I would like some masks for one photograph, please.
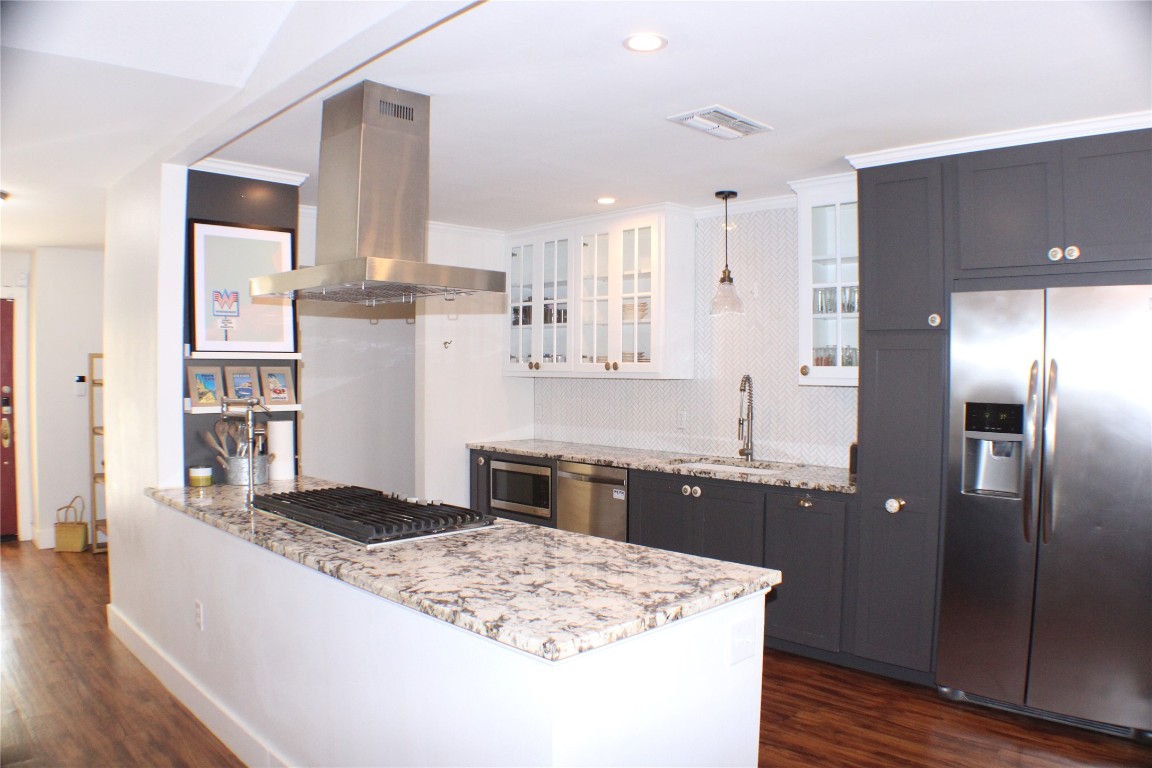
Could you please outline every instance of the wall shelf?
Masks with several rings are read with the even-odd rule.
[[[247,360],[297,360],[302,359],[302,354],[298,352],[277,352],[273,353],[263,352],[210,352],[192,351],[185,354],[185,359]]]

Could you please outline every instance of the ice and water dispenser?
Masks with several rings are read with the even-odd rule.
[[[1024,438],[1023,404],[1011,404],[967,402],[965,406],[962,479],[964,493],[991,495],[1019,498],[1022,492]]]

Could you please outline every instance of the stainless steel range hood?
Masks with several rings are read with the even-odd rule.
[[[316,266],[253,278],[249,281],[252,296],[278,295],[303,300],[335,301],[373,306],[438,295],[447,298],[478,292],[505,292],[506,273],[495,271],[426,263],[429,186],[429,137],[430,97],[365,81],[324,101],[317,218]]]

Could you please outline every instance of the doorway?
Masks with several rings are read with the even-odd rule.
[[[0,299],[0,540],[16,539],[18,534],[17,491],[16,486],[16,419],[13,392],[14,299]]]

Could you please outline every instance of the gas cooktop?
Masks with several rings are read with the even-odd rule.
[[[453,533],[491,525],[496,518],[468,509],[440,503],[413,501],[372,489],[355,486],[341,486],[330,488],[256,495],[253,500],[254,507],[366,545],[370,548],[405,539]]]

